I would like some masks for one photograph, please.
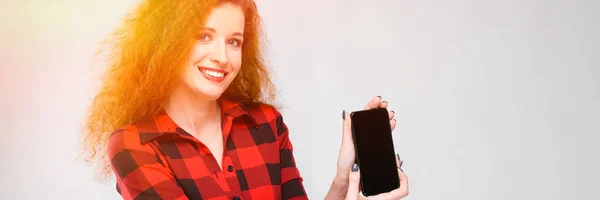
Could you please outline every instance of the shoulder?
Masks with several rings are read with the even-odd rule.
[[[107,146],[107,150],[110,158],[114,157],[117,154],[124,151],[133,151],[137,150],[148,151],[148,144],[142,144],[140,138],[140,134],[138,130],[138,126],[134,125],[126,125],[117,129],[112,133],[108,139]]]
[[[126,125],[114,131],[108,139],[107,153],[110,164],[114,174],[122,180],[128,179],[130,181],[135,181],[131,184],[136,184],[140,181],[136,179],[142,176],[150,177],[153,170],[148,170],[148,168],[140,169],[145,166],[152,165],[151,167],[155,167],[155,164],[159,163],[164,165],[161,161],[159,155],[155,152],[150,143],[143,143],[140,136],[141,129],[144,129],[137,125]]]
[[[280,136],[287,133],[288,128],[284,122],[282,114],[279,109],[272,105],[268,104],[258,104],[254,106],[247,108],[248,113],[250,114],[260,128],[261,125],[268,125],[272,129],[276,136]]]
[[[246,107],[246,111],[255,119],[258,124],[265,123],[269,123],[273,122],[282,121],[283,116],[279,109],[274,106],[270,104],[257,104],[255,105]]]

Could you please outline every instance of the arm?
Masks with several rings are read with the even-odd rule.
[[[293,146],[288,137],[289,133],[287,126],[286,126],[280,113],[276,111],[277,139],[279,143],[282,186],[281,189],[282,199],[291,200],[301,200],[308,199],[304,188],[302,182],[303,180],[296,166],[293,154]]]
[[[163,165],[158,156],[150,146],[146,144],[140,144],[139,136],[136,132],[128,130],[119,130],[110,137],[108,144],[108,153],[112,169],[117,179],[118,191],[125,200],[142,199],[167,199],[186,200],[188,199],[181,188],[177,183],[170,170]]]
[[[343,180],[337,176],[336,176],[333,181],[327,194],[324,199],[327,200],[341,199],[345,199],[348,191],[349,186],[348,188],[347,180]]]

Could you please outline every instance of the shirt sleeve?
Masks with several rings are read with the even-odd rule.
[[[139,135],[136,131],[121,129],[114,132],[111,136],[108,142],[108,154],[112,170],[116,177],[117,181],[117,190],[125,200],[144,199],[167,199],[186,200],[188,199],[182,189],[177,183],[170,170],[163,165],[156,153],[149,144],[141,144]]]
[[[282,185],[281,189],[282,199],[287,200],[301,200],[308,199],[303,184],[303,179],[300,175],[299,170],[297,169],[293,154],[293,147],[291,142],[289,139],[289,131],[286,125],[283,121],[283,117],[279,112],[275,111],[276,115],[276,122],[280,153],[280,159],[281,173]]]

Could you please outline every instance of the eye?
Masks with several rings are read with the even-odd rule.
[[[199,41],[206,42],[211,41],[212,38],[210,34],[206,33],[203,33],[199,35],[198,38]]]
[[[228,45],[234,46],[232,47],[240,47],[242,45],[242,41],[238,39],[232,39],[227,42],[228,44]]]

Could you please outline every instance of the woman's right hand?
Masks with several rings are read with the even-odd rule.
[[[346,196],[346,200],[370,200],[374,199],[381,200],[396,200],[404,198],[408,195],[408,180],[404,172],[400,169],[402,162],[397,156],[396,158],[396,162],[398,170],[399,177],[400,187],[387,193],[383,193],[376,195],[367,197],[361,196],[360,185],[360,173],[357,165],[355,163],[352,168],[349,174],[349,186],[348,191]]]

